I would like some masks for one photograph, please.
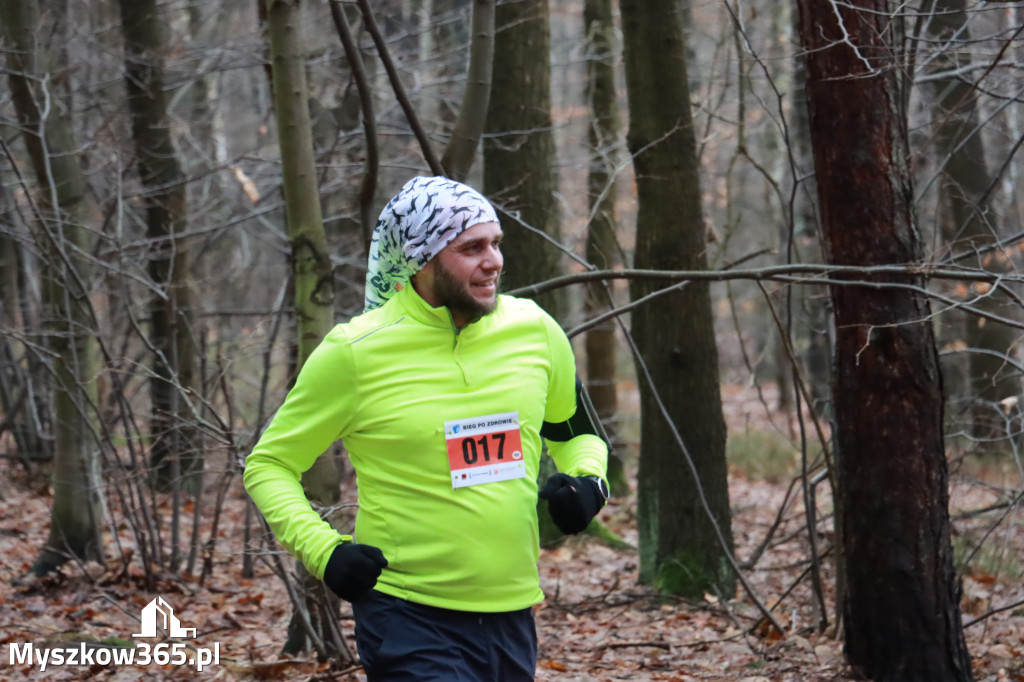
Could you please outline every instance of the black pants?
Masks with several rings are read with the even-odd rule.
[[[487,613],[454,611],[413,603],[372,590],[366,597],[353,602],[357,648],[369,682],[531,682],[534,678],[537,650],[536,630],[532,609],[498,613]]]

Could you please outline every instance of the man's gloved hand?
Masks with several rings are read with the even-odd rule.
[[[603,506],[605,501],[598,484],[589,477],[574,477],[560,472],[550,477],[539,493],[539,497],[548,501],[548,508],[552,518],[562,532],[568,534],[575,534],[583,531]]]
[[[381,550],[374,546],[347,542],[337,546],[333,551],[324,572],[323,582],[337,595],[344,600],[352,601],[366,595],[375,584],[383,569],[388,563]]]

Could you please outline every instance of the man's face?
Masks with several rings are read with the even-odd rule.
[[[500,245],[503,234],[497,222],[480,223],[464,231],[423,268],[414,279],[414,285],[422,297],[433,306],[447,306],[451,312],[455,325],[460,328],[466,324],[494,311],[497,303],[498,282],[503,263]]]

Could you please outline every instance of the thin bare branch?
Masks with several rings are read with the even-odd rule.
[[[332,17],[347,57],[357,89],[359,93],[366,148],[366,157],[359,195],[360,218],[365,250],[368,254],[374,222],[372,212],[373,201],[376,190],[379,165],[379,155],[375,116],[373,105],[373,95],[359,51],[351,32],[345,12],[339,0],[331,0],[330,7]]]
[[[434,152],[430,141],[422,127],[402,84],[399,75],[383,37],[375,20],[368,0],[357,0],[365,25],[373,40],[379,56],[391,82],[392,88],[399,103],[418,142],[425,159],[433,174],[439,176],[444,176],[444,169]]]

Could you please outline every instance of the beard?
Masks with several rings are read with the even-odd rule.
[[[459,282],[441,263],[437,261],[435,274],[434,291],[439,300],[440,304],[448,308],[453,313],[466,318],[469,322],[473,322],[494,311],[497,305],[497,294],[490,301],[482,302],[472,296],[469,291],[469,284]]]

